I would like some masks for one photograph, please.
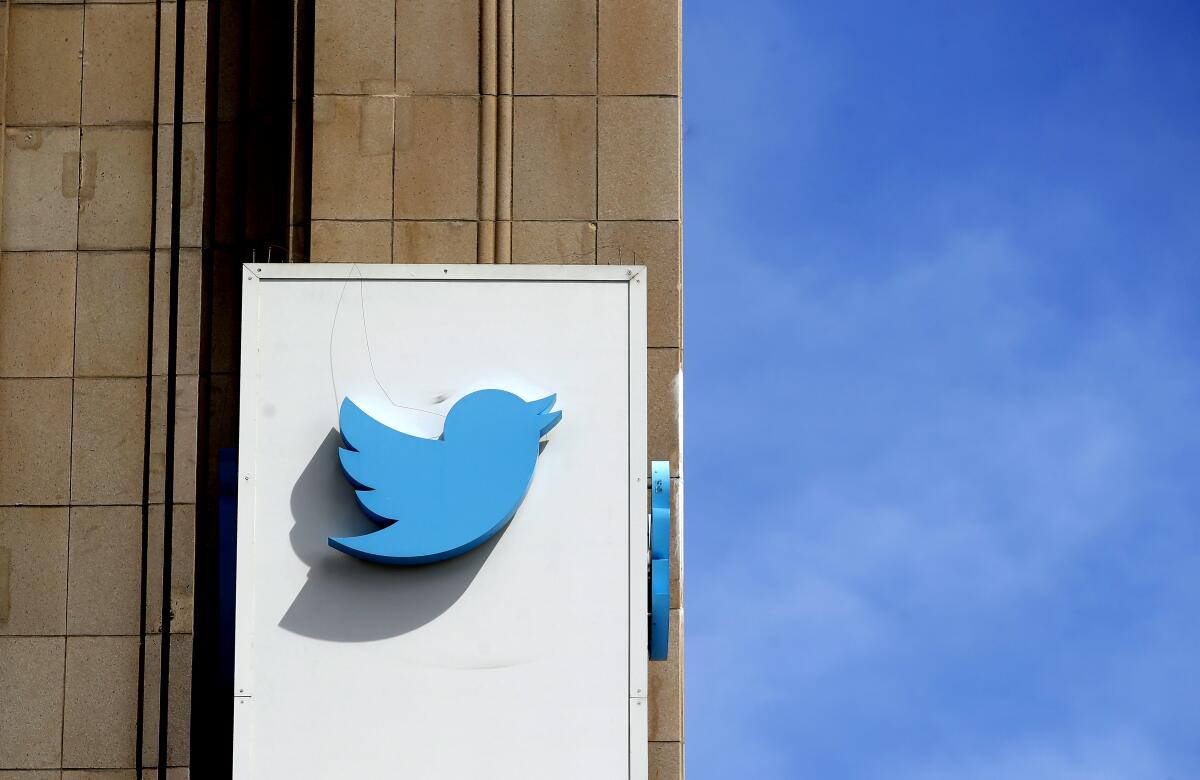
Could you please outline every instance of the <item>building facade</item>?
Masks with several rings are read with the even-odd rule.
[[[12,780],[154,777],[228,777],[231,754],[227,587],[231,563],[219,520],[221,451],[236,446],[241,262],[638,264],[649,267],[649,456],[672,461],[675,573],[682,572],[680,120],[680,10],[678,0],[306,0],[294,3],[174,2],[10,2],[0,3],[0,251],[0,779]],[[683,587],[678,573],[672,582],[671,658],[650,667],[650,778],[683,777]]]

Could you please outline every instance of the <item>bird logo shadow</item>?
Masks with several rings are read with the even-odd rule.
[[[363,642],[395,637],[418,629],[444,613],[465,593],[504,534],[504,529],[469,553],[431,565],[398,567],[367,563],[335,551],[326,543],[330,536],[355,536],[379,529],[356,506],[354,491],[342,473],[337,453],[342,440],[337,429],[329,430],[291,490],[290,503],[294,524],[288,539],[297,556],[310,567],[307,580],[279,622],[281,628],[300,635],[331,641]]]

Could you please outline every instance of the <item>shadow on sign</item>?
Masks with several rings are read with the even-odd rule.
[[[415,630],[441,615],[459,599],[474,580],[504,531],[471,552],[453,559],[425,566],[403,567],[374,564],[353,558],[328,547],[328,536],[354,536],[379,529],[358,508],[352,488],[340,470],[338,455],[340,435],[331,429],[300,476],[291,495],[291,508],[295,524],[288,538],[297,556],[311,568],[306,582],[278,625],[291,632],[324,640],[352,642],[390,638]]]

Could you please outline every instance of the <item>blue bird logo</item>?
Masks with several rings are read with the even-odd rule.
[[[387,564],[410,565],[440,561],[465,553],[491,538],[513,518],[529,487],[541,448],[541,439],[561,420],[561,411],[551,412],[556,395],[529,402],[507,391],[490,389],[474,392],[460,399],[448,412],[442,435],[434,440],[402,433],[378,422],[346,397],[340,408],[340,430],[344,445],[339,451],[342,470],[356,489],[358,505],[373,520],[386,527],[359,537],[329,537],[329,546],[361,559]]]

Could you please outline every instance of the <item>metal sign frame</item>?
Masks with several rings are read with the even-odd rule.
[[[255,641],[251,617],[255,598],[249,574],[254,564],[256,505],[257,416],[260,409],[258,355],[261,349],[260,300],[262,285],[282,283],[295,279],[340,282],[360,278],[367,280],[425,280],[491,282],[586,282],[625,285],[628,297],[628,624],[629,780],[646,780],[648,773],[648,563],[648,485],[646,296],[647,274],[643,266],[521,265],[279,264],[245,263],[243,275],[239,456],[237,479],[237,554],[238,566],[234,652],[234,777],[240,780],[257,780],[268,775],[269,768],[254,769]]]

